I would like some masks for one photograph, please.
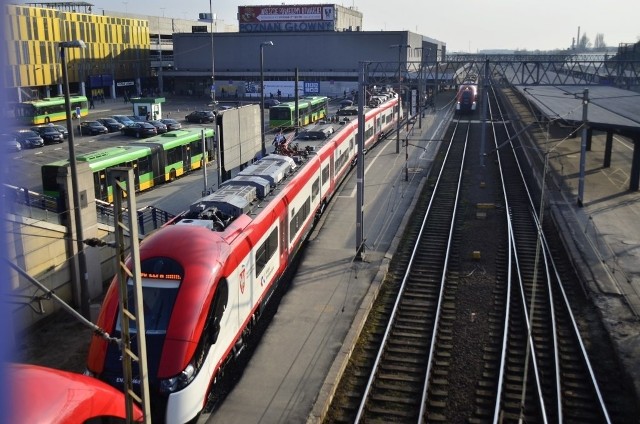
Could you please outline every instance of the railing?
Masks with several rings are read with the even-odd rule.
[[[60,217],[60,211],[63,209],[58,198],[31,191],[27,188],[3,184],[1,196],[7,212],[13,214],[29,218],[41,220],[58,224],[61,222]]]
[[[7,212],[12,214],[59,224],[64,221],[60,218],[64,213],[65,207],[62,199],[35,192],[25,188],[4,184],[2,188],[2,200],[6,206]],[[172,214],[152,206],[148,206],[138,210],[136,214],[138,222],[139,234],[143,236],[158,228],[174,217]],[[114,205],[96,199],[96,210],[98,223],[114,226]]]
[[[143,236],[160,227],[174,217],[175,215],[152,206],[146,206],[146,207],[139,209],[136,213],[138,224],[138,230],[140,235]],[[96,200],[96,205],[98,222],[110,226],[115,226],[114,210],[114,206],[106,202]],[[127,214],[123,214],[123,218],[127,220]],[[126,222],[124,223],[127,225],[130,223]]]

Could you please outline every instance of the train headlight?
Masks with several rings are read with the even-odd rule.
[[[160,390],[162,393],[169,394],[180,390],[187,386],[195,377],[195,367],[190,363],[178,376],[163,380],[161,380],[160,385]]]

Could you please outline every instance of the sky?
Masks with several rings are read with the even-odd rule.
[[[602,33],[607,46],[617,47],[619,43],[634,43],[640,40],[639,7],[637,0],[610,0],[606,1],[584,0],[487,0],[480,1],[466,0],[445,1],[413,0],[357,0],[320,2],[307,0],[287,1],[178,0],[137,0],[89,0],[95,7],[94,13],[112,10],[149,15],[191,19],[197,19],[198,13],[209,12],[211,3],[214,15],[226,24],[236,24],[237,6],[272,5],[336,4],[346,7],[353,7],[363,13],[363,27],[364,31],[393,30],[408,30],[446,43],[448,52],[468,52],[475,53],[487,49],[507,49],[548,50],[570,48],[573,39],[584,34],[593,42],[597,34]]]

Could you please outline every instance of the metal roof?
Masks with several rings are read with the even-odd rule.
[[[584,91],[588,89],[587,119],[591,127],[602,130],[612,130],[616,132],[631,134],[640,132],[640,93],[607,86],[522,86],[516,86],[520,93],[550,120],[562,119],[568,122],[582,122]]]

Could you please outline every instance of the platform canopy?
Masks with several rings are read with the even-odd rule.
[[[587,109],[587,119],[591,128],[604,131],[610,131],[631,137],[636,136],[640,133],[640,93],[607,86],[533,86],[521,85],[516,87],[547,119],[554,120],[561,119],[569,123],[581,123],[583,119],[583,104],[582,100],[587,88],[589,101]]]

